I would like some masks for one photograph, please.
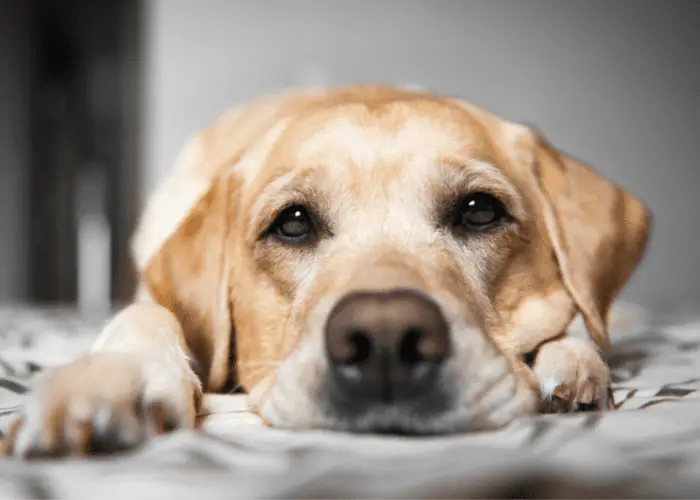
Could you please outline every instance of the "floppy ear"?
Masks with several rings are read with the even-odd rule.
[[[591,167],[554,148],[529,127],[504,119],[458,98],[451,101],[467,111],[483,125],[485,131],[506,161],[500,166],[524,194],[536,215],[531,224],[527,248],[512,259],[511,266],[496,285],[495,298],[504,323],[503,345],[522,354],[565,332],[578,311],[582,315],[588,332],[604,353],[609,350],[608,317],[613,302],[643,258],[647,245],[652,222],[651,213],[636,196],[607,180]]]
[[[278,93],[224,113],[216,123],[190,140],[183,149],[172,171],[165,181],[149,199],[132,242],[132,254],[142,279],[141,291],[174,313],[181,323],[190,349],[199,365],[201,377],[205,390],[219,389],[227,381],[234,355],[232,341],[231,272],[230,253],[242,177],[256,172],[284,127],[283,119],[298,110],[326,98],[326,92],[318,88]]]
[[[209,189],[194,205],[183,220],[148,261],[141,274],[142,282],[152,299],[175,314],[186,334],[187,344],[197,363],[198,373],[206,390],[219,389],[227,379],[231,350],[230,263],[227,248],[227,236],[230,232],[230,206],[235,195],[233,179],[213,179]]]
[[[604,178],[592,168],[555,149],[539,136],[529,131],[530,164],[527,168],[532,184],[563,283],[583,318],[588,332],[603,351],[607,352],[610,343],[607,325],[608,315],[613,301],[627,282],[642,259],[647,245],[652,219],[650,211],[633,195]]]

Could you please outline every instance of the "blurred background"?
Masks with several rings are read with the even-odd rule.
[[[128,300],[135,286],[128,256],[128,240],[145,197],[166,175],[185,139],[234,103],[292,85],[376,82],[413,85],[468,99],[507,118],[534,124],[554,145],[596,166],[603,174],[639,195],[657,215],[649,255],[623,296],[656,309],[695,308],[700,302],[697,260],[700,242],[700,213],[695,199],[700,183],[700,1],[437,0],[326,1],[310,0],[133,0],[102,2],[87,0],[1,0],[0,5],[0,302],[63,303],[97,309]]]

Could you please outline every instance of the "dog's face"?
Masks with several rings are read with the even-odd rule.
[[[289,126],[277,141],[262,168],[249,175],[244,190],[235,261],[247,263],[234,271],[234,286],[238,287],[234,309],[246,319],[236,324],[237,339],[251,352],[238,360],[247,386],[255,387],[261,414],[275,426],[344,427],[361,430],[383,427],[424,432],[503,423],[514,414],[532,410],[538,398],[534,387],[515,373],[519,368],[506,358],[487,327],[498,321],[488,293],[514,253],[524,251],[531,222],[527,203],[500,165],[504,164],[470,115],[457,108],[428,101],[411,103],[391,102],[372,108],[355,103],[310,113]]]
[[[538,387],[524,357],[544,341],[560,335],[579,311],[601,344],[607,340],[604,323],[608,305],[641,257],[649,217],[637,200],[544,145],[525,127],[504,122],[466,104],[413,93],[366,98],[361,93],[310,107],[277,121],[218,182],[225,202],[218,205],[225,215],[224,270],[235,338],[238,381],[251,392],[252,405],[269,424],[281,427],[436,433],[499,427],[520,415],[535,411],[539,400]],[[588,216],[589,202],[619,207],[597,219]],[[622,245],[634,239],[622,257],[616,232],[605,224],[631,228]],[[568,191],[577,183],[583,190],[581,200]],[[567,216],[577,237],[561,226]]]

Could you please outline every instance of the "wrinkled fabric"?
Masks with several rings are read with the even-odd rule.
[[[206,412],[201,416],[203,432],[180,432],[156,438],[131,454],[101,459],[28,462],[11,459],[0,461],[0,498],[172,498],[436,498],[673,497],[698,498],[700,489],[700,319],[676,319],[615,336],[611,362],[617,412],[542,416],[523,419],[498,432],[430,438],[349,435],[329,432],[291,432],[265,428],[255,416],[247,412],[243,395],[208,395],[205,401]],[[34,376],[44,368],[60,365],[86,352],[105,321],[80,319],[69,310],[8,308],[0,308],[0,432],[5,432],[22,404],[23,394],[30,389]]]

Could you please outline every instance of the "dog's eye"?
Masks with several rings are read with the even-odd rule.
[[[464,197],[459,203],[457,213],[456,222],[459,226],[468,230],[474,230],[479,231],[488,229],[504,221],[508,215],[504,205],[498,199],[491,195],[486,193],[474,193]]]
[[[314,225],[311,217],[307,209],[301,206],[296,205],[287,208],[279,214],[270,229],[270,233],[285,242],[297,243],[306,241],[313,236],[314,230]]]

